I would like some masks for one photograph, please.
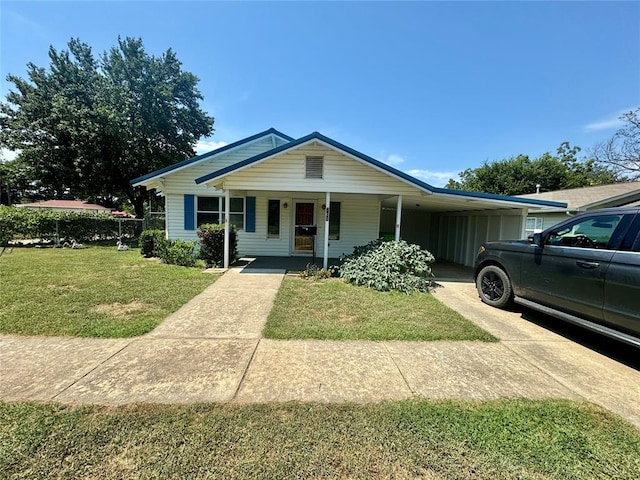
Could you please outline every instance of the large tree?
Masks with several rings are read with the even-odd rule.
[[[138,215],[143,215],[144,192],[129,185],[131,179],[194,155],[193,148],[199,138],[211,134],[214,120],[203,112],[199,105],[203,97],[197,88],[198,78],[190,72],[182,71],[181,64],[171,48],[158,57],[147,54],[141,39],[118,38],[118,44],[97,58],[93,54],[90,46],[75,38],[70,41],[67,49],[59,52],[52,46],[49,51],[50,65],[47,69],[28,63],[28,80],[10,74],[7,78],[15,87],[0,106],[0,146],[21,152],[17,160],[30,169],[32,179],[51,191],[53,196],[71,196],[100,199],[106,202],[129,201]]]
[[[459,180],[450,179],[446,187],[448,188],[499,194],[506,195],[518,195],[536,192],[537,184],[544,191],[549,191],[613,183],[618,179],[610,169],[599,165],[592,159],[577,159],[580,147],[573,147],[567,142],[563,142],[557,150],[557,154],[545,153],[539,157],[532,159],[526,155],[522,155],[492,162],[484,162],[479,168],[467,169],[459,174]]]
[[[629,180],[640,180],[640,106],[634,110],[628,112],[619,117],[625,124],[608,140],[598,144],[594,147],[591,153],[600,165],[611,168],[619,174]]]

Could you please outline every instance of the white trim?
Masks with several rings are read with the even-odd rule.
[[[225,211],[224,226],[225,224],[224,233],[224,267],[225,269],[229,268],[230,258],[230,234],[229,230],[230,224],[230,192],[227,188],[225,191]]]
[[[324,236],[323,267],[325,270],[328,269],[328,261],[329,239],[329,234],[330,212],[331,196],[330,192],[326,192],[325,205],[325,217]]]
[[[402,195],[398,195],[397,200],[396,214],[395,235],[395,241],[399,241],[400,239],[401,224],[402,206]]]

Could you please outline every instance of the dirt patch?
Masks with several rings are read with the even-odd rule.
[[[122,304],[118,302],[107,304],[100,304],[91,308],[92,312],[108,314],[117,317],[124,317],[134,313],[147,312],[153,309],[151,305],[136,301],[126,304]]]

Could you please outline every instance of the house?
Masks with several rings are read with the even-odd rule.
[[[626,182],[620,183],[562,190],[522,195],[518,198],[560,202],[568,204],[566,208],[549,207],[537,208],[530,208],[526,222],[525,233],[529,235],[542,231],[566,219],[567,215],[571,215],[581,212],[603,208],[640,205],[640,182]]]
[[[100,205],[87,203],[79,200],[47,200],[38,202],[23,204],[17,204],[16,207],[34,209],[45,209],[57,211],[79,212],[96,213],[110,213],[111,209]]]
[[[522,237],[528,209],[542,206],[564,208],[564,203],[437,188],[317,132],[295,139],[274,129],[263,132],[132,180],[133,185],[154,189],[165,198],[167,238],[195,240],[198,226],[203,223],[227,221],[238,228],[238,250],[241,255],[267,256],[318,255],[326,268],[329,258],[352,252],[354,247],[384,236],[419,244],[439,258],[472,266],[479,245],[486,240]],[[225,262],[228,267],[228,237]]]

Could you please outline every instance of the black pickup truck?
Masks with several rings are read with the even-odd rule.
[[[577,215],[525,240],[489,242],[481,246],[476,261],[474,275],[478,292],[483,302],[499,308],[506,308],[514,302],[617,339],[640,348],[640,207],[626,207],[593,211]]]

